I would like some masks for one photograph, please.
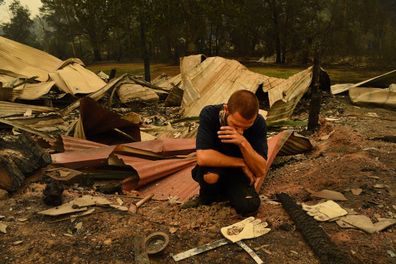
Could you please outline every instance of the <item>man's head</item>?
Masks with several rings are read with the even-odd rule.
[[[259,107],[258,100],[254,93],[247,90],[238,90],[232,94],[227,103],[224,107],[224,109],[228,115],[227,120],[227,124],[237,129],[240,134],[245,130],[252,126],[258,114]]]

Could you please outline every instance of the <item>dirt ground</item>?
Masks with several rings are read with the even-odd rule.
[[[175,263],[170,254],[175,254],[222,238],[220,228],[241,220],[232,208],[222,204],[180,210],[180,204],[163,201],[150,201],[140,208],[137,214],[99,208],[92,214],[75,220],[53,221],[59,219],[38,215],[37,212],[48,208],[42,201],[42,194],[45,184],[38,180],[28,184],[17,193],[0,202],[0,221],[8,225],[6,234],[0,233],[0,263],[134,263],[134,239],[135,235],[146,236],[155,231],[163,231],[169,235],[170,240],[168,245],[162,253],[150,257],[151,263]],[[260,193],[273,199],[276,193],[284,192],[295,198],[297,202],[318,201],[311,198],[307,189],[318,191],[322,189],[329,189],[341,192],[349,199],[338,203],[343,207],[353,209],[359,213],[368,216],[375,222],[381,217],[396,218],[396,152],[395,143],[384,141],[379,138],[386,136],[396,135],[396,117],[394,111],[378,108],[357,107],[350,104],[345,96],[325,98],[321,113],[321,129],[310,137],[315,149],[309,153],[277,159],[273,165]],[[263,202],[257,217],[267,221],[271,229],[269,233],[261,237],[245,241],[261,258],[265,263],[320,263],[281,205]],[[355,229],[343,229],[333,222],[325,222],[319,224],[338,247],[352,257],[356,263],[396,263],[396,225],[378,233],[371,234]],[[229,244],[179,262],[182,263],[255,263],[248,254],[235,244]],[[63,198],[67,201],[84,194],[95,194],[92,189],[76,186],[67,187]],[[138,200],[124,195],[110,195],[96,194],[104,196],[113,201],[120,197],[127,205]],[[352,195],[351,188],[360,188],[364,191],[359,195]]]

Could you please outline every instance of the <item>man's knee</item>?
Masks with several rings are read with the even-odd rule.
[[[219,174],[210,172],[205,174],[204,174],[203,178],[206,183],[210,184],[214,184],[218,182],[219,178]]]
[[[248,196],[246,197],[245,197],[239,201],[235,202],[235,204],[233,206],[237,212],[239,214],[243,216],[255,216],[257,213],[261,202],[259,196]]]

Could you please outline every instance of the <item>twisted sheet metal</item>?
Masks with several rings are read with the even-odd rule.
[[[116,146],[105,146],[107,147],[102,147],[86,149],[82,150],[70,151],[61,153],[51,154],[52,164],[57,165],[63,166],[74,169],[79,169],[89,167],[97,167],[103,165],[107,165],[110,155],[114,150]]]
[[[107,146],[107,145],[87,140],[68,136],[61,136],[64,151],[66,152],[73,151],[79,151],[87,149],[103,147]]]
[[[156,180],[173,174],[179,171],[196,163],[195,158],[179,159],[171,159],[153,160],[149,160],[137,157],[115,154],[116,157],[123,161],[124,164],[131,167],[135,169],[139,175],[139,181],[138,186],[140,187],[145,185]]]
[[[198,116],[203,107],[207,105],[218,104],[227,102],[231,94],[238,90],[244,89],[255,93],[259,89],[268,94],[270,109],[267,116],[267,123],[271,123],[286,120],[291,116],[298,102],[308,89],[312,79],[312,66],[306,69],[293,75],[286,79],[271,77],[256,73],[251,71],[237,61],[218,57],[211,57],[206,59],[201,63],[187,70],[181,68],[182,87],[184,91],[182,104],[184,111],[183,116]]]
[[[154,193],[156,199],[167,199],[171,197],[176,197],[181,201],[185,201],[199,192],[199,185],[191,178],[191,171],[196,163],[195,157],[184,158],[180,159],[174,158],[162,158],[156,160],[133,156],[134,152],[124,153],[126,152],[118,153],[115,146],[110,146],[100,147],[95,144],[85,140],[63,137],[65,146],[69,149],[77,149],[78,141],[82,150],[62,153],[52,155],[54,163],[74,168],[84,166],[92,166],[109,162],[109,158],[115,158],[122,162],[123,165],[129,167],[137,172],[139,176],[139,180],[137,189],[141,194],[146,195]],[[304,152],[313,148],[308,138],[299,135],[292,131],[284,131],[268,139],[268,149],[267,172],[277,155],[291,155]],[[123,145],[159,154],[168,153],[185,153],[188,151],[194,151],[195,143],[193,139],[167,139],[163,140],[158,140],[142,142],[137,142]],[[257,181],[255,186],[256,190],[260,190],[265,178],[263,177]],[[129,184],[127,179],[124,183],[126,190],[130,190],[131,186],[135,186],[135,184]],[[131,178],[130,181],[136,180]]]
[[[166,199],[170,197],[177,197],[182,202],[187,200],[191,197],[199,192],[199,185],[191,178],[191,171],[195,165],[195,163],[169,176],[143,186],[138,189],[143,195],[154,193],[156,199]],[[299,135],[294,131],[288,130],[290,131],[283,131],[276,135],[268,139],[268,152],[267,169],[266,174],[268,174],[269,169],[278,154],[282,153],[282,155],[292,155],[305,152],[313,148],[308,138]],[[259,191],[264,181],[265,177],[262,177],[256,182],[255,187],[257,191]]]

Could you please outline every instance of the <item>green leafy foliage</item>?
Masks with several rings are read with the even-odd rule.
[[[11,14],[11,18],[10,22],[2,24],[2,28],[5,36],[16,41],[28,44],[29,45],[36,45],[31,31],[31,26],[33,25],[33,21],[30,17],[30,12],[28,8],[23,6],[22,5],[19,0],[15,0],[9,5],[9,9]]]

